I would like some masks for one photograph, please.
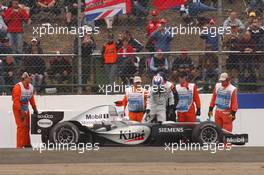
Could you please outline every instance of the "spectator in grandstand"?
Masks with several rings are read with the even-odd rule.
[[[150,37],[153,32],[160,26],[161,26],[159,15],[158,11],[157,10],[153,10],[151,13],[151,18],[148,22],[148,24],[146,30],[146,34],[148,38],[148,40],[145,47],[149,52],[154,52],[155,50],[154,46],[154,42],[152,38]]]
[[[227,34],[223,36],[223,47],[224,49],[230,51],[228,50],[233,50],[233,51],[237,49],[236,47],[239,40],[239,35],[240,33],[237,25],[231,25],[231,29],[230,32],[231,30],[230,34]]]
[[[245,24],[246,29],[248,29],[251,25],[253,21],[253,20],[257,18],[256,14],[257,13],[253,11],[249,13],[248,19],[246,23]]]
[[[118,37],[116,43],[117,48],[120,49],[121,48],[123,44],[123,39],[125,38],[124,35],[125,37],[124,32],[120,32],[118,35]]]
[[[212,7],[217,7],[217,0],[202,0],[201,2],[205,3],[211,6]]]
[[[64,3],[66,15],[66,22],[68,27],[72,26],[73,24],[73,17],[76,16],[77,16],[78,12],[78,0],[65,0]]]
[[[116,79],[117,71],[117,52],[118,50],[116,42],[114,40],[114,36],[111,34],[108,35],[108,40],[106,44],[104,44],[102,51],[102,52],[104,67],[106,74],[108,77],[108,83],[114,83],[115,79]]]
[[[134,52],[140,52],[144,47],[138,40],[133,37],[131,33],[127,30],[125,30],[125,31],[119,34],[119,39],[118,37],[117,45],[118,49],[122,47],[122,44],[124,39],[128,39],[128,44],[134,48]],[[137,57],[135,54],[134,62],[135,66],[139,69],[139,72],[140,74],[144,72],[146,65],[146,59],[145,57],[141,57],[139,60],[139,54]]]
[[[1,0],[1,5],[7,7],[9,7],[11,5],[11,1],[9,0]]]
[[[252,54],[256,51],[256,44],[254,40],[253,41],[251,33],[250,31],[246,31],[242,39],[239,41],[238,46],[238,47],[241,52],[241,54],[239,54],[240,64],[240,73],[239,82],[242,83],[256,83],[256,55]],[[256,90],[256,86],[251,84],[249,85],[241,85],[240,88],[242,90],[247,90],[245,91],[252,90]]]
[[[256,43],[256,50],[259,51],[264,51],[264,28],[260,26],[262,25],[261,24],[260,22],[257,18],[253,20],[251,25],[249,26],[248,31],[250,31],[252,36],[252,38]]]
[[[146,19],[146,18],[149,12],[150,4],[149,0],[133,0],[133,12],[136,18],[136,22],[137,30],[142,30],[142,26],[146,26],[142,23],[147,20]]]
[[[239,31],[237,26],[231,26],[231,33],[224,36],[223,41],[223,46],[225,50],[231,51],[235,51],[239,50],[238,46],[239,40],[240,42],[239,35]],[[229,53],[226,62],[226,67],[229,73],[232,78],[233,83],[236,84],[238,83],[239,65],[239,57],[237,53]]]
[[[60,8],[58,6],[57,0],[36,0],[36,6],[33,10],[32,13],[37,14],[42,12],[47,13],[51,13],[57,15],[60,13]]]
[[[160,26],[153,32],[152,32],[150,36],[151,38],[154,42],[154,46],[155,50],[160,49],[164,51],[162,52],[166,52],[170,51],[170,45],[173,38],[170,32],[167,32],[165,29],[166,23],[167,25],[167,20],[163,18],[162,20],[161,18],[161,26]]]
[[[133,56],[133,55],[126,54],[129,53],[134,53],[135,51],[135,50],[129,43],[129,42],[128,38],[124,38],[122,42],[122,46],[118,51],[119,55],[120,53],[120,58],[126,59]],[[122,61],[124,60],[120,59],[118,59]]]
[[[187,50],[186,48],[182,48],[180,51],[182,52],[179,56],[174,59],[172,66],[172,71],[175,73],[179,72],[183,72],[187,73],[188,76],[193,68],[193,63],[192,58],[187,54]]]
[[[131,32],[130,32],[127,30],[124,31],[124,32],[120,34],[118,39],[117,46],[119,48],[123,47],[122,46],[122,43],[124,39],[127,39],[130,46],[131,45],[135,50],[135,52],[140,52],[144,47],[139,41],[132,36]]]
[[[161,22],[159,18],[159,12],[157,10],[153,10],[151,13],[152,18],[149,20],[146,31],[147,36],[150,36],[160,25],[161,27]]]
[[[256,50],[259,51],[264,51],[264,27],[261,26],[261,23],[258,18],[254,19],[252,23],[248,29],[248,31],[250,31],[252,35],[252,39],[255,41],[256,45]],[[257,73],[257,77],[262,76],[264,75],[264,53],[261,53],[257,55],[256,62],[256,68],[260,71],[258,72]]]
[[[202,79],[205,84],[204,85],[204,91],[209,91],[213,90],[213,85],[218,81],[219,67],[218,62],[218,58],[216,54],[217,53],[204,53],[204,54],[200,56],[199,61],[199,68],[201,72],[202,76]],[[211,46],[209,44],[206,48],[207,50],[211,50]]]
[[[235,25],[239,27],[238,28],[240,31],[245,30],[245,26],[240,19],[237,18],[237,13],[233,11],[230,13],[230,15],[224,22],[223,26],[224,28],[231,27],[231,25]]]
[[[45,82],[47,77],[47,84],[68,84],[71,82],[72,78],[71,74],[72,70],[72,66],[69,60],[61,56],[58,56],[50,60],[49,65],[50,63],[50,67],[45,74]],[[68,89],[64,87],[64,89],[62,86],[62,90],[65,91]],[[59,50],[56,54],[60,54]]]
[[[8,36],[11,42],[12,50],[13,48],[14,53],[21,54],[23,49],[23,22],[25,22],[29,23],[29,16],[27,12],[23,9],[19,7],[19,1],[17,0],[12,0],[12,4],[3,14],[4,20],[7,26],[8,26],[7,33],[8,31]]]
[[[3,12],[8,8],[1,3],[3,2],[0,2],[0,39],[4,38],[6,36],[7,32],[7,27],[2,16]]]
[[[30,0],[20,0],[19,2],[19,6],[27,11],[27,12],[30,16],[30,12],[31,10],[34,6],[34,1]]]
[[[118,66],[119,74],[124,85],[125,84],[129,84],[134,82],[133,81],[129,81],[134,77],[134,75],[137,71],[137,66],[136,68],[135,63],[137,63],[137,59],[134,55],[126,54],[129,53],[134,53],[135,51],[135,49],[129,44],[129,40],[128,38],[124,38],[122,42],[123,43],[121,48],[118,51],[119,55],[120,54],[118,58]]]
[[[252,37],[252,35],[250,31],[246,31],[238,44],[239,44],[239,48],[241,52],[246,53],[253,53],[256,49],[256,44]]]
[[[0,40],[0,53],[3,54],[12,54],[13,52],[13,50],[12,50],[10,42],[8,37],[6,37]]]
[[[94,58],[91,55],[94,51],[96,47],[96,43],[93,36],[89,34],[86,33],[84,36],[81,40],[81,48],[82,66],[82,84],[87,84],[87,80],[88,82],[90,79],[92,66],[95,66],[91,64],[92,62],[90,61]],[[77,36],[75,40],[74,48],[75,52],[75,54],[78,54],[78,37],[80,36]],[[84,90],[87,88],[85,87],[82,89]]]
[[[252,11],[256,11],[258,13],[262,13],[264,8],[264,0],[251,0],[249,6],[247,10],[248,12]]]
[[[183,21],[187,24],[192,25],[194,20],[193,16],[190,15],[188,6],[186,6],[183,4],[182,3],[180,10],[180,14],[181,16]]]
[[[2,67],[3,71],[3,74],[2,74],[4,78],[5,84],[6,85],[10,86],[6,88],[6,93],[10,95],[12,90],[12,86],[16,84],[17,83],[16,74],[17,72],[16,71],[17,67],[15,66],[17,66],[13,57],[11,56],[7,56],[3,61]]]
[[[143,44],[136,39],[132,36],[131,32],[130,32],[126,30],[124,36],[129,39],[129,44],[134,48],[136,52],[139,52],[143,50],[144,48]],[[137,68],[138,70],[139,68],[139,72],[137,73],[141,74],[143,73],[146,67],[146,59],[145,57],[141,57],[141,55],[135,55],[135,58],[134,63]]]
[[[155,52],[158,52],[151,58],[150,65],[150,73],[153,75],[155,75],[160,72],[164,72],[166,74],[168,73],[169,69],[168,59],[166,58],[162,52],[164,52],[160,49],[159,49]]]
[[[43,84],[44,72],[45,74],[46,67],[44,59],[39,56],[29,56],[24,58],[23,65],[25,70],[23,71],[28,72],[30,72],[32,75],[32,83],[35,88],[37,92],[40,92]],[[33,37],[30,44],[27,52],[25,53],[32,54],[43,54],[43,51],[41,47],[40,46],[40,42],[34,37]]]
[[[105,21],[107,26],[107,30],[108,32],[112,32],[113,25],[114,21],[114,17],[108,17],[104,18]]]
[[[36,37],[32,37],[31,41],[28,45],[24,51],[26,54],[43,54],[43,50],[41,46],[39,39],[38,41]],[[29,72],[31,71],[26,71]]]
[[[218,51],[218,32],[216,30],[216,24],[215,20],[211,19],[209,22],[208,27],[209,31],[201,34],[200,37],[205,40],[206,45],[210,45],[213,52],[214,51]]]

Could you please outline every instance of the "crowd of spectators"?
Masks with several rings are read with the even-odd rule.
[[[42,48],[40,38],[33,36],[29,43],[25,42],[23,34],[26,25],[30,25],[35,21],[30,18],[34,15],[40,15],[49,20],[51,13],[57,15],[62,11],[59,6],[59,1],[55,0],[38,0],[34,1],[30,0],[1,0],[0,5],[0,54],[5,54],[9,56],[0,56],[0,86],[1,84],[0,93],[3,94],[10,94],[12,86],[18,82],[22,72],[26,71],[32,74],[32,84],[36,87],[36,92],[40,92],[44,91],[43,86],[53,84],[65,84],[71,82],[72,65],[71,61],[65,58],[60,57],[50,58],[47,59],[41,56],[19,56],[19,54],[43,54],[44,52]],[[76,2],[70,1],[64,1],[65,7],[69,6],[70,10],[66,12],[66,20],[72,20],[68,17],[69,13],[73,12],[72,5]],[[33,19],[40,19],[36,17]]]
[[[92,58],[91,54],[96,50],[102,49],[102,64],[106,73],[107,81],[110,83],[117,81],[127,84],[131,83],[132,76],[145,74],[150,77],[161,71],[169,76],[182,72],[186,72],[190,80],[200,84],[204,91],[212,91],[212,85],[217,81],[220,71],[220,67],[227,70],[231,75],[234,82],[239,85],[240,90],[258,90],[256,84],[264,72],[263,54],[257,54],[256,51],[264,51],[264,37],[263,16],[264,0],[252,0],[248,1],[248,5],[245,9],[246,14],[234,11],[230,11],[222,24],[223,29],[230,28],[231,32],[227,34],[219,35],[213,29],[219,25],[217,19],[208,17],[204,20],[203,27],[208,27],[210,32],[201,34],[199,42],[203,41],[205,46],[203,50],[210,51],[218,51],[222,49],[230,51],[238,51],[240,52],[229,53],[226,60],[221,58],[221,66],[219,60],[219,56],[217,53],[207,52],[201,55],[196,59],[191,55],[188,54],[187,45],[180,50],[181,54],[167,54],[162,52],[170,52],[172,43],[174,39],[170,33],[165,30],[172,22],[161,16],[159,11],[155,10],[150,10],[150,2],[146,0],[132,0],[133,8],[132,13],[135,17],[136,31],[145,31],[145,38],[139,38],[134,32],[129,29],[122,31],[118,30],[119,34],[115,35],[117,32],[113,30],[115,18],[107,18],[105,19],[108,36],[104,45],[98,45],[94,36],[86,33],[81,39],[82,76],[81,74],[82,85],[88,84],[91,79],[92,69]],[[34,1],[26,0],[2,0],[0,3],[0,54],[41,54],[46,53],[42,48],[41,38],[33,37],[29,43],[24,42],[23,35],[25,26],[34,24],[38,18],[31,18],[35,15],[40,15],[46,17],[51,14],[57,16],[64,11],[65,19],[65,25],[69,27],[77,25],[78,0],[64,0],[62,4],[56,0],[38,0]],[[55,85],[76,83],[76,77],[74,77],[77,71],[73,69],[73,60],[61,56],[57,56],[50,58],[45,58],[41,56],[0,56],[0,93],[6,94],[10,94],[10,89],[19,79],[19,74],[24,71],[29,72],[33,74],[33,84],[36,88],[37,92],[42,92],[44,87],[48,87],[53,84]],[[73,41],[74,52],[77,56],[79,51],[78,45],[79,45],[78,37]],[[94,22],[88,21],[83,17],[83,25],[90,27],[94,26]],[[203,3],[208,3],[217,8],[217,1],[213,0],[204,0]],[[155,54],[132,54],[141,51],[155,52]],[[181,14],[183,17],[186,10],[182,6]],[[223,48],[219,47],[221,42]],[[230,4],[235,2],[230,0]]]
[[[229,17],[224,21],[224,26],[228,26],[231,27],[231,33],[223,36],[223,46],[226,50],[233,51],[241,51],[238,53],[229,53],[228,57],[226,61],[226,68],[230,73],[233,77],[234,83],[239,84],[240,90],[249,91],[254,91],[258,89],[257,84],[258,80],[263,79],[263,53],[256,53],[258,52],[262,52],[264,48],[264,41],[263,14],[263,4],[257,7],[252,4],[263,2],[264,1],[258,1],[252,0],[247,9],[247,14],[246,19],[243,20],[239,19],[236,12],[231,12]]]

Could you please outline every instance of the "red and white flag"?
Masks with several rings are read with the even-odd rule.
[[[172,8],[178,7],[182,5],[182,4],[186,4],[189,0],[154,0],[153,2],[153,6],[157,9],[161,11],[164,10],[166,10]]]
[[[131,12],[131,6],[132,8],[131,1],[132,0],[86,0],[85,3],[85,17],[87,21],[92,21],[100,19],[103,19],[108,17],[112,17],[116,15],[127,14]]]

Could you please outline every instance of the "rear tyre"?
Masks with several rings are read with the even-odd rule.
[[[51,129],[51,130],[49,138],[51,139],[48,139],[54,143],[63,144],[76,144],[79,142],[80,136],[80,132],[77,126],[70,122],[62,122],[57,124]]]
[[[215,143],[217,144],[223,142],[223,133],[220,127],[219,127],[213,122],[202,122],[193,129],[192,134],[192,141],[196,143],[205,144],[210,144]]]

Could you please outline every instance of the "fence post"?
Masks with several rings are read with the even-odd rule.
[[[223,57],[222,52],[222,36],[218,34],[218,59],[219,67],[219,71],[222,72]],[[222,23],[223,21],[223,4],[222,0],[218,0],[218,6],[217,4],[218,12],[217,17],[218,15],[217,24],[218,24],[217,26],[219,27],[223,25]]]
[[[78,89],[77,93],[80,94],[82,93],[82,57],[81,42],[81,37],[78,36],[80,35],[77,35],[78,39],[78,65],[77,63],[78,67]],[[77,16],[78,14],[77,20],[78,18],[78,28],[82,27],[81,26],[82,21],[81,12],[81,2],[83,1],[79,0],[78,1],[78,12]]]

